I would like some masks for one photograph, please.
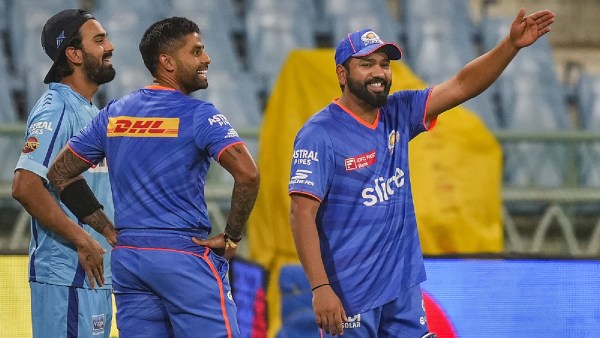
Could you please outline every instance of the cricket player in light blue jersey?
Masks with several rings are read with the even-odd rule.
[[[408,142],[419,134],[433,127],[439,114],[479,94],[493,83],[521,48],[528,46],[550,30],[555,15],[547,10],[525,16],[525,10],[521,9],[512,25],[509,36],[491,51],[468,64],[453,78],[434,87],[421,90],[400,91],[389,95],[391,80],[390,60],[401,59],[401,51],[395,44],[383,42],[376,33],[368,29],[349,34],[338,44],[335,55],[336,72],[343,94],[308,120],[295,139],[289,192],[291,196],[291,226],[298,254],[313,291],[313,306],[317,324],[327,336],[341,334],[352,338],[377,337],[436,337],[428,328],[420,285],[426,278],[413,203],[408,160]]]
[[[247,148],[225,116],[210,103],[190,96],[191,92],[208,87],[208,68],[211,60],[204,48],[198,26],[187,18],[173,17],[156,22],[147,29],[140,43],[140,51],[145,64],[154,79],[154,83],[108,104],[81,133],[74,136],[56,159],[48,173],[49,180],[63,193],[77,186],[85,185],[85,181],[77,178],[80,173],[105,159],[110,163],[111,174],[110,178],[115,204],[115,224],[119,234],[112,256],[113,285],[117,308],[117,324],[122,337],[240,337],[236,309],[228,277],[228,259],[234,255],[246,221],[253,207],[259,184],[258,169]],[[233,176],[234,182],[228,219],[223,233],[208,239],[212,229],[204,195],[204,187],[211,160],[215,160]],[[95,206],[94,197],[89,191],[79,195],[82,204]]]
[[[29,251],[29,280],[31,292],[32,329],[34,337],[109,337],[112,317],[112,309],[110,256],[111,244],[115,244],[117,233],[112,226],[100,227],[97,220],[84,213],[71,213],[65,205],[59,202],[59,193],[51,187],[47,179],[48,168],[58,153],[71,137],[85,127],[99,111],[91,102],[100,85],[110,81],[116,76],[110,60],[114,49],[100,23],[84,10],[70,9],[60,12],[48,20],[42,31],[42,44],[47,54],[54,62],[44,81],[49,87],[36,104],[28,117],[24,148],[16,166],[13,184],[13,195],[31,215],[31,239]],[[98,197],[107,216],[113,217],[113,206],[106,161],[83,174]]]

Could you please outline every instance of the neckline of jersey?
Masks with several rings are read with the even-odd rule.
[[[158,85],[150,85],[143,87],[146,89],[157,90],[161,90],[176,91],[176,89],[169,87]]]
[[[352,117],[358,122],[368,128],[374,130],[377,128],[380,118],[380,109],[378,109],[377,114],[375,121],[371,124],[368,123],[355,114],[349,109],[337,101],[339,100],[334,98],[333,103],[340,107],[341,109]]]

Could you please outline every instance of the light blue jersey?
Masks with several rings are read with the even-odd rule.
[[[58,153],[72,136],[85,127],[98,112],[96,107],[66,85],[58,83],[50,83],[49,88],[35,105],[28,119],[25,134],[25,144],[15,169],[24,169],[34,173],[44,179],[44,184],[55,198],[59,200],[57,191],[49,185],[46,177],[49,167]],[[56,234],[48,230],[32,217],[31,231],[32,235],[29,250],[30,261],[29,270],[29,281],[34,282],[76,287],[91,288],[84,270],[78,263],[78,255],[74,245]],[[105,162],[83,173],[84,177],[102,205],[106,214],[112,220],[114,212],[107,167]],[[112,284],[110,264],[111,247],[103,236],[87,225],[80,225],[107,250],[104,259],[105,285],[101,288],[110,289]],[[64,211],[77,222],[76,218],[63,204],[59,202]]]
[[[413,203],[408,161],[408,142],[427,128],[424,119],[430,89],[416,91],[399,91],[388,97],[387,104],[380,108],[376,121],[370,126],[335,101],[313,116],[299,132],[295,139],[289,193],[310,195],[321,202],[316,219],[323,261],[331,286],[340,297],[347,315],[355,315],[381,306],[399,297],[402,292],[424,281],[425,273]]]

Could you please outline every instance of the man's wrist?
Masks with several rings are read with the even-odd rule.
[[[237,244],[241,241],[241,237],[237,238],[233,238],[228,235],[226,231],[225,233],[224,231],[223,236],[225,244],[225,248],[237,248]]]

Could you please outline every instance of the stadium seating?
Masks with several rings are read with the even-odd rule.
[[[391,13],[386,0],[373,0],[369,1],[357,0],[322,0],[324,9],[325,20],[331,23],[332,42],[335,45],[344,38],[348,33],[360,30],[366,28],[371,28],[380,35],[382,40],[398,43],[400,39],[401,26]]]
[[[404,57],[414,71],[418,75],[430,85],[435,85],[447,80],[453,76],[469,62],[477,57],[478,53],[474,43],[475,27],[471,19],[468,0],[447,0],[443,1],[429,0],[402,0],[402,20],[405,26],[406,43]],[[464,105],[479,115],[488,127],[494,129],[501,127],[497,119],[492,92],[487,91],[469,101]]]
[[[509,130],[524,132],[556,131],[571,129],[566,106],[565,91],[559,82],[555,73],[550,44],[545,36],[527,49],[521,50],[490,90],[499,97],[502,124]],[[504,182],[506,186],[531,187],[558,187],[563,184],[566,170],[566,150],[563,145],[551,144],[535,144],[523,142],[516,145],[504,144],[505,153]],[[482,38],[484,50],[489,50],[507,35],[512,19],[489,18],[482,21]]]
[[[600,130],[600,79],[599,77],[584,73],[580,77],[575,87],[575,100],[580,112],[580,125],[583,129],[591,131],[596,131]],[[580,182],[583,186],[592,187],[600,187],[600,144],[586,144],[581,146],[580,152],[581,166],[581,173]]]
[[[269,92],[290,50],[298,48],[310,48],[315,46],[313,27],[315,23],[315,11],[312,0],[250,0],[246,15],[246,32],[247,58],[250,69],[256,76],[255,85],[259,86],[261,91]]]
[[[47,88],[43,80],[52,63],[50,59],[44,52],[41,46],[41,32],[45,23],[51,16],[64,9],[79,7],[79,2],[75,0],[61,0],[47,1],[22,0],[10,2],[8,9],[9,13],[8,31],[10,35],[13,62],[16,78],[21,80],[14,84],[25,93],[27,114]]]

